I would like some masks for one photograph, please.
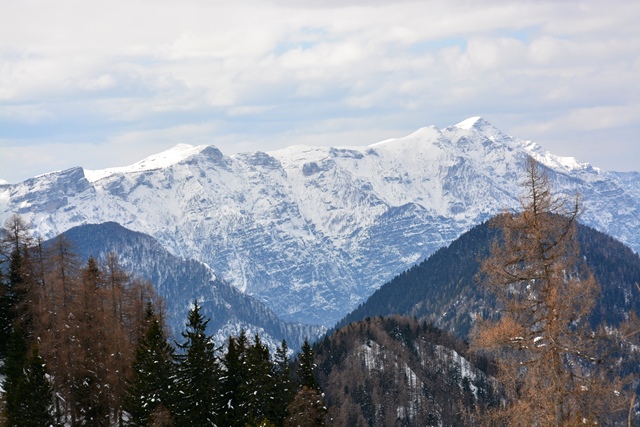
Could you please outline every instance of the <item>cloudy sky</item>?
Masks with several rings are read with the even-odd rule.
[[[555,154],[572,156],[608,170],[640,170],[640,1],[448,0],[444,1],[356,0],[224,0],[0,0],[0,177],[13,183],[49,171],[80,165],[92,169],[126,165],[180,143],[217,145],[225,154],[257,150],[267,151],[291,145],[361,145],[407,134],[425,125],[447,126],[478,114],[508,134],[537,142]]]

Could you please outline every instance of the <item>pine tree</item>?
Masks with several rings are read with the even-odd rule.
[[[29,329],[31,318],[27,296],[29,292],[30,288],[29,278],[30,274],[29,267],[29,258],[28,247],[23,247],[15,248],[10,257],[8,276],[9,292],[9,301],[11,312],[12,322],[20,322],[23,328]]]
[[[17,393],[21,396],[19,404],[20,412],[14,419],[13,425],[17,427],[33,427],[54,426],[55,422],[53,414],[53,388],[47,377],[44,361],[39,355],[38,346],[34,345],[31,356],[25,365],[23,381],[19,384],[20,391]]]
[[[50,426],[54,425],[53,410],[53,389],[47,377],[43,359],[39,356],[38,346],[35,345],[29,357],[27,357],[25,333],[17,326],[13,331],[9,345],[9,353],[7,361],[6,377],[3,386],[5,390],[5,398],[6,402],[4,410],[6,425],[18,427],[29,427]]]
[[[8,421],[8,425],[12,425],[23,416],[21,409],[21,402],[26,398],[22,384],[24,380],[24,373],[26,362],[27,345],[24,332],[19,328],[12,328],[7,346],[7,355],[4,367],[5,376],[2,388],[5,390],[5,416]]]
[[[215,347],[211,336],[206,335],[206,327],[209,321],[202,315],[200,306],[196,300],[194,306],[189,312],[186,331],[182,333],[186,341],[177,345],[181,352],[177,357],[177,375],[179,399],[177,403],[176,426],[215,426],[217,418],[220,412],[218,395],[219,389],[220,368],[215,353]]]
[[[6,310],[2,315],[0,322],[1,334],[8,338],[17,321],[27,340],[32,331],[32,329],[33,287],[31,281],[33,277],[29,253],[31,241],[26,224],[18,215],[14,215],[6,221],[4,226],[1,230],[3,251],[6,255],[7,267],[6,278],[1,289],[2,293],[0,302]],[[0,345],[2,351],[2,345],[9,340]]]
[[[2,265],[0,262],[0,360],[4,360],[7,355],[7,345],[9,341],[11,333],[12,317],[10,313],[11,308],[8,284],[2,271]],[[0,373],[2,372],[2,368],[0,365]]]
[[[140,342],[138,346],[132,368],[133,372],[133,378],[128,384],[124,405],[124,409],[129,415],[127,425],[143,427],[149,426],[154,416],[172,411],[174,407],[175,393],[174,351],[172,346],[168,343],[160,321],[154,312],[152,305],[148,303],[146,318],[150,324],[146,334]]]

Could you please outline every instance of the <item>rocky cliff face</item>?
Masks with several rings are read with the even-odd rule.
[[[0,221],[13,212],[20,213],[42,237],[51,237],[76,225],[114,221],[130,229],[150,234],[174,255],[204,262],[220,277],[266,304],[285,320],[331,325],[385,282],[482,221],[505,208],[516,208],[525,158],[531,155],[548,167],[555,190],[582,193],[586,210],[581,221],[624,242],[636,251],[640,250],[640,173],[609,173],[569,158],[554,157],[535,144],[507,136],[481,118],[472,118],[442,130],[429,126],[404,137],[362,147],[320,148],[297,146],[278,151],[225,156],[214,147],[182,145],[131,166],[100,171],[84,171],[80,168],[48,174],[13,185],[0,185]]]

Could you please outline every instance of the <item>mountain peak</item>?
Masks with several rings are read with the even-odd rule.
[[[128,166],[111,168],[100,170],[85,170],[85,175],[89,181],[94,182],[111,175],[118,173],[139,172],[169,167],[205,150],[210,146],[205,145],[193,146],[194,145],[180,143],[169,149],[159,153],[150,156],[140,161]]]
[[[454,131],[454,133],[459,133],[455,131],[474,131],[483,136],[495,142],[499,141],[502,142],[508,142],[511,138],[506,135],[500,130],[483,118],[479,116],[475,116],[462,121],[454,126],[447,128],[450,131]]]
[[[480,133],[490,137],[491,136],[499,136],[497,135],[505,136],[502,132],[485,119],[479,116],[475,116],[462,121],[455,125],[449,128],[454,128],[462,130],[475,130]]]
[[[453,126],[460,129],[469,130],[473,128],[479,130],[487,125],[491,126],[492,125],[480,116],[474,116],[476,117],[471,117],[460,122]]]

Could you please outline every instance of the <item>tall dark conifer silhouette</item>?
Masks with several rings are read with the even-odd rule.
[[[147,305],[146,318],[149,325],[146,333],[139,343],[132,367],[133,377],[128,384],[126,396],[124,402],[124,410],[129,414],[127,425],[139,427],[148,427],[155,418],[155,422],[160,417],[164,417],[165,424],[169,423],[170,414],[174,409],[176,398],[174,359],[174,349],[167,341],[161,322],[155,314],[151,303]]]
[[[327,413],[315,374],[314,351],[306,338],[297,357],[297,376],[299,381],[300,387],[293,399],[287,407],[287,411],[288,415],[285,419],[284,425],[288,427],[307,427],[324,426]]]
[[[25,397],[23,383],[25,379],[25,371],[27,346],[26,342],[25,333],[18,327],[13,327],[9,336],[9,340],[7,344],[7,356],[3,366],[4,370],[5,376],[2,386],[5,392],[4,397],[5,401],[4,414],[9,426],[12,425],[24,415],[21,407],[22,401]]]
[[[246,367],[247,359],[248,341],[246,332],[243,328],[237,337],[230,336],[228,340],[227,351],[222,357],[224,368],[221,376],[220,393],[222,402],[220,424],[232,427],[235,426],[243,427],[247,424],[248,416],[246,409],[247,399],[246,395],[248,391],[246,386],[248,379],[248,373]]]
[[[219,387],[220,369],[216,355],[214,343],[211,336],[207,336],[206,329],[209,320],[202,315],[200,305],[195,300],[194,307],[189,311],[186,331],[182,333],[185,341],[178,345],[180,352],[177,356],[177,373],[179,401],[177,402],[176,425],[181,426],[215,426],[220,412]]]
[[[278,426],[282,426],[287,413],[286,410],[287,406],[292,400],[295,393],[291,376],[290,360],[288,355],[289,351],[286,340],[283,340],[281,344],[275,351],[273,363],[273,371],[274,385],[275,389],[272,407],[273,408],[272,417],[273,422]]]
[[[273,419],[273,406],[275,390],[274,385],[274,379],[272,375],[272,366],[269,349],[261,340],[257,333],[254,337],[254,343],[248,348],[246,365],[248,373],[248,380],[246,384],[246,410],[250,424],[257,425],[265,419]]]
[[[3,260],[7,265],[6,276],[0,288],[0,302],[4,309],[0,316],[0,336],[4,336],[5,340],[0,345],[0,355],[6,352],[6,345],[9,341],[12,329],[19,324],[27,341],[31,331],[32,313],[31,309],[33,305],[31,280],[33,276],[31,266],[29,252],[31,241],[27,226],[19,215],[12,215],[0,230]]]
[[[2,260],[0,260],[0,360],[3,360],[7,354],[7,345],[11,332],[12,317],[10,314],[10,306],[11,308],[8,284],[2,272]]]
[[[53,414],[53,388],[47,377],[44,360],[40,357],[37,344],[35,345],[29,358],[27,359],[19,379],[12,392],[16,394],[12,399],[12,409],[7,417],[8,425],[15,427],[33,427],[54,426],[55,422]]]
[[[315,376],[314,353],[312,348],[307,339],[305,339],[298,357],[297,375],[302,386],[312,390],[320,390]]]

